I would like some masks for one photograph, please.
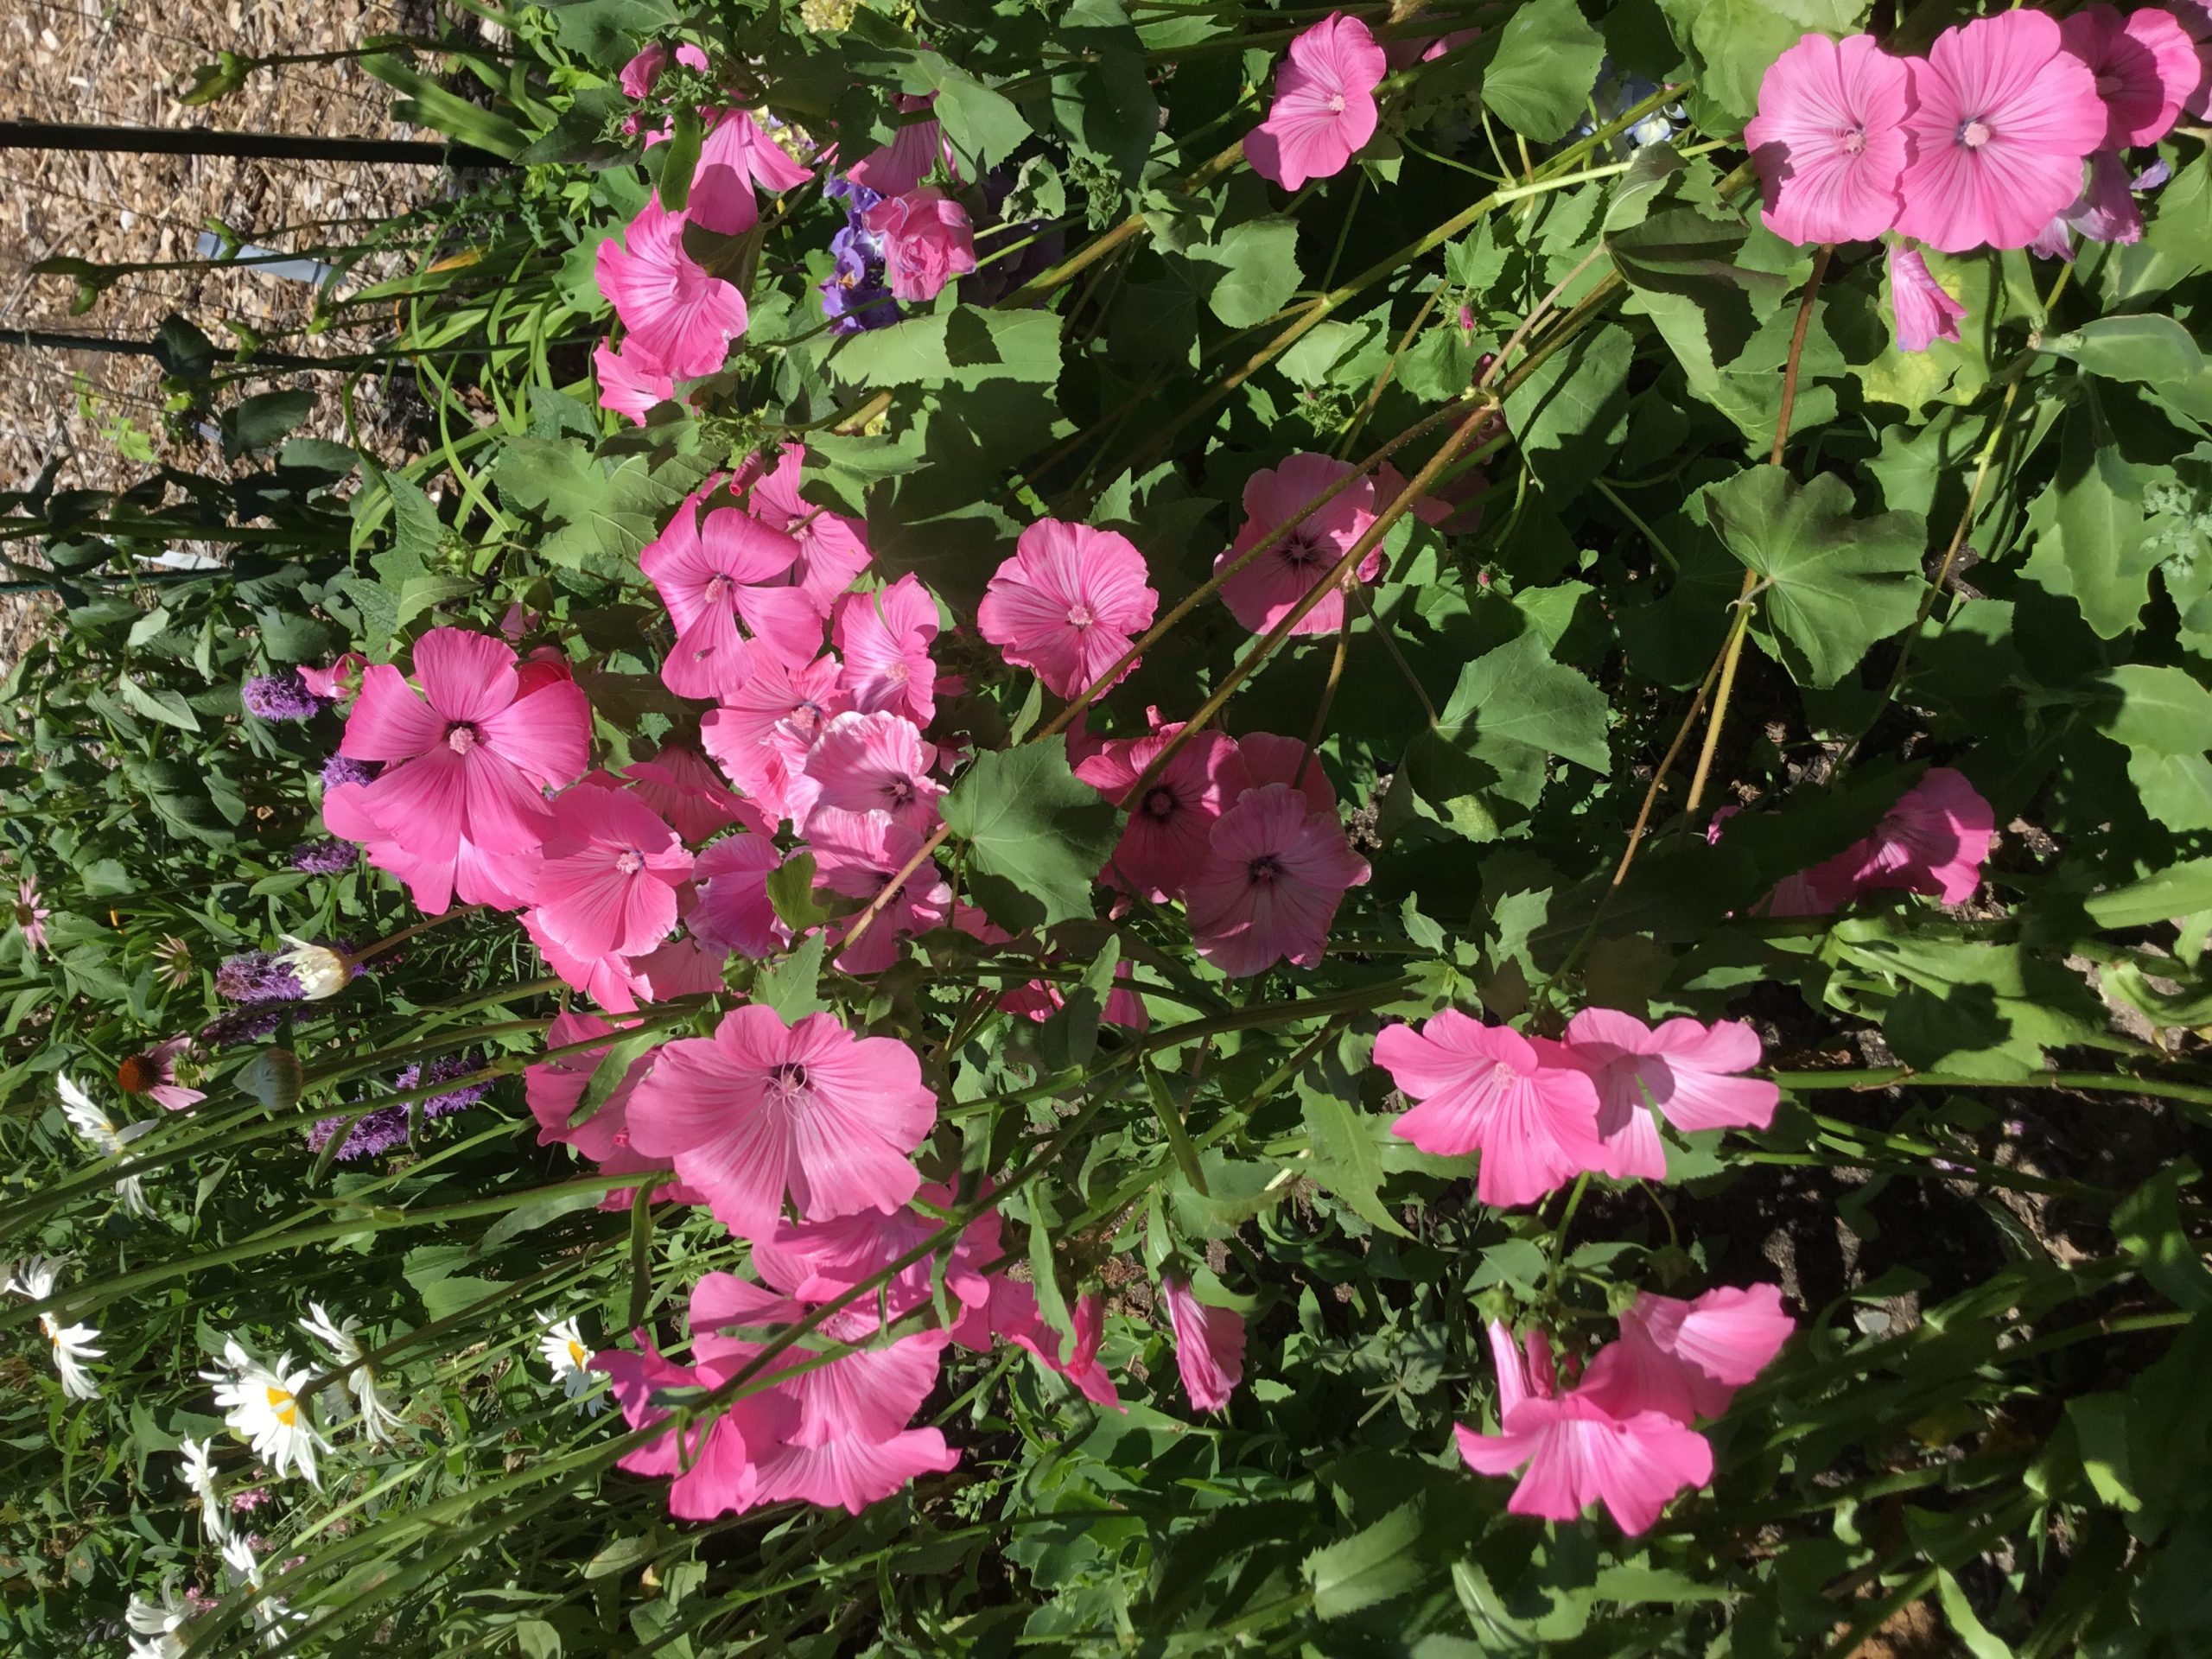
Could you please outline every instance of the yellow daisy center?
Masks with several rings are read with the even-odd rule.
[[[287,1428],[295,1426],[297,1420],[297,1408],[294,1395],[288,1390],[271,1385],[265,1388],[268,1404],[280,1423]]]

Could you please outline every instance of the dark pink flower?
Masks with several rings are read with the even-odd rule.
[[[1581,1173],[1603,1170],[1608,1154],[1599,1136],[1597,1085],[1561,1044],[1542,1038],[1526,1038],[1505,1027],[1484,1025],[1455,1010],[1445,1010],[1419,1027],[1401,1024],[1383,1029],[1376,1040],[1375,1061],[1390,1073],[1395,1086],[1419,1103],[1394,1121],[1391,1132],[1433,1155],[1481,1154],[1477,1195],[1484,1205],[1500,1206],[1534,1203]]]
[[[797,590],[777,582],[798,556],[798,543],[733,507],[719,508],[701,515],[696,497],[687,498],[658,537],[639,552],[640,568],[655,585],[677,630],[677,639],[662,666],[662,679],[678,696],[710,699],[737,691],[747,681],[752,652],[739,621],[776,657],[805,662],[820,648],[820,624]]]
[[[597,284],[628,332],[626,353],[639,353],[676,380],[712,374],[722,365],[732,340],[744,333],[748,318],[744,296],[733,284],[710,275],[685,253],[681,244],[684,215],[667,213],[655,195],[630,224],[621,242],[610,237],[601,243],[596,257]],[[634,372],[647,372],[646,362],[639,360]]]
[[[1897,889],[1929,894],[1948,906],[1964,904],[1978,887],[1994,833],[1993,810],[1961,772],[1948,767],[1934,767],[1886,813],[1864,848],[1855,881],[1859,889]]]
[[[779,194],[810,179],[812,173],[790,158],[744,110],[727,109],[707,114],[708,130],[702,140],[686,210],[688,217],[704,229],[720,235],[737,235],[753,227],[759,218],[756,187]]]
[[[857,1038],[828,1014],[810,1014],[790,1027],[768,1008],[748,1004],[726,1014],[711,1039],[685,1039],[667,1045],[632,1099],[632,1141],[642,1152],[671,1158],[680,1177],[705,1193],[716,1218],[748,1238],[769,1233],[781,1217],[786,1193],[805,1219],[823,1219],[873,1209],[889,1214],[912,1198],[920,1181],[908,1155],[928,1136],[938,1110],[912,1050],[892,1039]]]
[[[757,834],[772,833],[773,824],[756,804],[723,787],[721,779],[697,752],[672,743],[661,747],[648,760],[632,763],[624,772],[634,795],[669,823],[686,842],[699,842],[730,826],[741,824]]]
[[[606,1039],[601,1046],[537,1061],[524,1069],[526,1103],[539,1127],[538,1145],[567,1144],[609,1174],[670,1173],[671,1164],[645,1157],[631,1145],[628,1131],[628,1108],[636,1088],[653,1065],[651,1054],[632,1063],[613,1092],[580,1124],[572,1123],[592,1076],[622,1030],[592,1014],[572,1010],[556,1016],[545,1035],[547,1051],[563,1049],[595,1039]],[[655,1188],[656,1198],[686,1204],[703,1204],[704,1197],[680,1182],[668,1181]],[[632,1190],[611,1191],[600,1207],[611,1210],[627,1207]]]
[[[1903,124],[1908,111],[1910,73],[1904,60],[1887,55],[1869,35],[1838,40],[1808,33],[1769,66],[1760,87],[1758,113],[1745,129],[1745,139],[1762,181],[1765,224],[1777,234],[1797,244],[1821,244],[1878,238],[1895,223],[1902,204],[1899,185],[1909,158]]]
[[[1907,352],[1924,352],[1936,338],[1955,342],[1961,339],[1958,322],[1967,311],[1937,283],[1919,251],[1892,243],[1886,256],[1897,349]]]
[[[626,359],[610,340],[600,341],[594,353],[594,365],[599,384],[601,406],[624,415],[641,426],[652,408],[674,397],[673,378],[655,362],[642,360],[634,353]]]
[[[935,827],[944,786],[928,774],[937,760],[937,748],[925,740],[912,721],[893,714],[851,712],[833,718],[804,761],[804,771],[818,791],[807,821],[809,836],[814,836],[824,813],[882,814],[887,821],[925,834]]]
[[[1199,1302],[1187,1281],[1173,1275],[1162,1275],[1162,1297],[1174,1338],[1178,1370],[1193,1406],[1203,1412],[1224,1409],[1233,1390],[1243,1380],[1247,1325],[1243,1316],[1232,1309]]]
[[[1315,813],[1305,795],[1286,785],[1274,785],[1248,791],[1211,827],[1207,861],[1185,887],[1186,912],[1199,953],[1231,977],[1258,974],[1281,959],[1306,968],[1318,964],[1325,948],[1328,930],[1345,891],[1369,880],[1369,866],[1353,852],[1334,814]]]
[[[1667,1020],[1655,1031],[1630,1014],[1609,1008],[1588,1007],[1577,1014],[1566,1027],[1565,1046],[1571,1058],[1588,1070],[1599,1094],[1599,1131],[1608,1153],[1602,1172],[1617,1179],[1664,1177],[1667,1160],[1651,1115],[1653,1107],[1677,1128],[1688,1132],[1729,1127],[1767,1128],[1778,1102],[1779,1088],[1772,1082],[1738,1075],[1759,1065],[1762,1046],[1754,1030],[1741,1021],[1721,1021],[1709,1027],[1687,1017]]]
[[[1008,664],[1033,669],[1048,690],[1068,698],[1092,689],[1154,620],[1159,594],[1148,584],[1144,557],[1126,537],[1047,518],[1023,531],[1014,556],[1000,564],[978,608],[976,625],[984,639],[1000,646]]]
[[[1618,1357],[1584,1390],[1624,1415],[1635,1409],[1657,1409],[1682,1423],[1721,1416],[1738,1389],[1752,1380],[1771,1362],[1795,1331],[1795,1322],[1782,1311],[1780,1292],[1771,1284],[1743,1288],[1717,1287],[1689,1301],[1643,1292],[1622,1314]]]
[[[312,694],[336,704],[350,701],[359,691],[361,673],[367,664],[365,658],[355,651],[343,653],[327,669],[302,664],[296,671]]]
[[[2139,241],[2144,229],[2142,213],[2131,186],[2129,169],[2124,158],[2114,151],[2101,151],[2090,158],[2087,181],[2081,197],[2061,216],[2060,224],[2095,242],[2126,245]]]
[[[791,930],[778,916],[767,892],[767,878],[780,867],[781,855],[766,835],[741,833],[712,843],[700,853],[693,868],[699,897],[687,920],[702,944],[756,959],[769,957],[791,942]]]
[[[2107,117],[2089,68],[2065,49],[2057,22],[2039,11],[2015,10],[1972,21],[1938,36],[1926,60],[1910,60],[1912,104],[1904,121],[1912,158],[1899,184],[1903,204],[1895,228],[1942,251],[1960,252],[1980,246],[2024,247],[2081,193],[2083,160],[2102,143]]]
[[[612,953],[586,957],[569,951],[551,936],[538,912],[528,909],[518,919],[553,974],[610,1013],[634,1012],[640,1000],[629,958]]]
[[[1173,724],[1146,738],[1109,741],[1073,768],[1077,776],[1129,812],[1120,842],[1102,880],[1160,904],[1176,899],[1209,858],[1211,829],[1233,796],[1242,794],[1247,780],[1233,768],[1237,747],[1221,733],[1205,729],[1178,750],[1137,802],[1128,794],[1152,762],[1181,728]]]
[[[678,917],[677,891],[690,877],[693,860],[672,829],[628,791],[585,785],[569,790],[556,799],[535,895],[538,917],[547,933],[575,957],[633,956],[651,950],[670,933]]]
[[[1310,179],[1332,177],[1374,136],[1379,115],[1373,92],[1389,71],[1385,55],[1364,22],[1334,13],[1295,37],[1276,76],[1274,101],[1264,123],[1244,137],[1244,156],[1256,174],[1287,189],[1297,190]]]
[[[972,225],[966,208],[938,188],[923,188],[880,201],[861,216],[864,228],[884,239],[886,272],[895,299],[922,302],[934,298],[954,276],[971,274],[976,268]]]
[[[702,721],[702,744],[728,777],[771,817],[804,823],[819,791],[804,770],[805,760],[830,721],[852,707],[840,683],[842,665],[829,655],[796,671],[765,652],[753,653],[743,683]]]
[[[934,118],[905,121],[898,128],[892,143],[865,156],[848,170],[848,178],[885,199],[904,196],[913,191],[941,165],[956,182],[960,179],[957,156],[943,134],[941,124]],[[922,96],[900,94],[895,101],[899,113],[910,116],[930,109],[935,99],[934,93]]]
[[[1338,809],[1336,795],[1318,758],[1309,751],[1302,740],[1255,731],[1236,740],[1234,756],[1224,772],[1230,797],[1233,800],[1246,791],[1279,784],[1295,787],[1306,797],[1312,812],[1333,816]]]
[[[1216,559],[1220,570],[1286,523],[1293,526],[1251,563],[1225,582],[1220,595],[1240,623],[1254,633],[1265,633],[1325,578],[1377,517],[1374,479],[1362,478],[1302,520],[1294,518],[1312,499],[1354,470],[1349,464],[1317,454],[1294,453],[1277,467],[1260,469],[1247,480],[1242,495],[1246,518],[1230,547]],[[1345,601],[1342,592],[1331,592],[1291,630],[1294,636],[1332,633],[1342,625]],[[1380,549],[1370,551],[1346,579],[1370,583],[1382,573]]]
[[[781,448],[772,470],[760,454],[752,455],[738,467],[729,486],[746,511],[771,527],[797,539],[801,556],[788,575],[794,584],[802,588],[821,617],[829,618],[835,601],[868,566],[870,557],[863,521],[809,503],[798,493],[807,451],[803,444],[787,443]]]
[[[1505,1326],[1493,1321],[1488,1337],[1499,1376],[1499,1431],[1484,1434],[1460,1424],[1454,1432],[1464,1460],[1478,1472],[1497,1477],[1528,1466],[1507,1505],[1509,1512],[1563,1522],[1576,1521],[1592,1502],[1601,1502],[1623,1531],[1632,1535],[1647,1530],[1675,1493],[1709,1484],[1714,1465],[1711,1448],[1703,1437],[1662,1411],[1626,1396],[1616,1376],[1622,1365],[1619,1344],[1600,1350],[1580,1386],[1561,1395],[1550,1375],[1549,1351],[1540,1332],[1530,1333],[1527,1364]]]
[[[835,606],[831,639],[844,664],[840,683],[852,709],[865,713],[889,711],[925,728],[934,719],[937,671],[930,652],[940,627],[936,603],[915,577],[908,574],[879,592],[847,594]]]
[[[588,758],[589,711],[582,695],[571,682],[553,683],[522,696],[512,649],[499,639],[451,627],[437,627],[418,639],[412,653],[420,694],[390,664],[370,665],[347,722],[340,753],[350,758],[385,763],[376,779],[358,787],[359,807],[388,841],[430,868],[423,880],[435,897],[440,868],[465,862],[472,848],[497,858],[535,853],[552,820],[542,791],[571,783],[583,770]],[[331,798],[347,794],[343,788],[326,792],[325,816],[334,832],[356,838],[329,819]],[[442,899],[423,907],[434,912],[445,907]]]
[[[2089,68],[2107,121],[2098,148],[2110,151],[2158,143],[2171,130],[2204,74],[2194,43],[2180,22],[2168,10],[2144,8],[2125,15],[2109,4],[2095,4],[2066,16],[2059,23],[2064,48]]]
[[[740,1398],[705,1421],[695,1421],[683,1431],[681,1445],[675,1427],[618,1459],[618,1466],[634,1474],[670,1477],[669,1508],[676,1518],[705,1522],[726,1513],[742,1513],[762,1501],[756,1459],[777,1448],[796,1429],[797,1403],[779,1390],[767,1390]],[[725,1353],[686,1367],[664,1358],[640,1332],[634,1333],[643,1352],[603,1350],[594,1355],[590,1367],[610,1376],[610,1390],[633,1430],[670,1421],[670,1408],[652,1403],[654,1396],[678,1389],[715,1389],[741,1369],[743,1359]]]
[[[652,41],[632,58],[619,73],[618,82],[624,93],[633,100],[646,98],[671,60],[671,50],[664,41]],[[709,72],[709,60],[704,50],[693,42],[683,41],[677,46],[673,54],[676,62],[702,73]]]

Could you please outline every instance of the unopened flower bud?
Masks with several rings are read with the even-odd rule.
[[[277,960],[291,971],[301,985],[302,1000],[315,1001],[327,999],[346,988],[354,971],[343,955],[330,948],[285,935],[289,950],[277,954]]]

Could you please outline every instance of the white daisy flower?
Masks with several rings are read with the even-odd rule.
[[[101,1333],[96,1327],[82,1323],[63,1325],[51,1310],[40,1313],[39,1323],[50,1344],[54,1362],[66,1396],[84,1402],[99,1397],[99,1390],[83,1362],[104,1357],[105,1350],[92,1345]],[[35,1255],[12,1268],[3,1289],[35,1301],[53,1296],[63,1264],[54,1258]]]
[[[194,1440],[187,1436],[180,1440],[179,1451],[183,1465],[183,1477],[189,1490],[199,1498],[204,1530],[210,1541],[227,1538],[228,1528],[225,1514],[216,1495],[211,1455],[213,1445],[209,1440]]]
[[[257,1624],[262,1630],[265,1644],[272,1649],[284,1645],[286,1626],[307,1624],[307,1615],[293,1613],[283,1601],[264,1592],[264,1580],[250,1544],[244,1537],[233,1536],[224,1541],[222,1554],[234,1586],[244,1586],[256,1592],[253,1611]]]
[[[580,1336],[575,1316],[556,1320],[550,1312],[539,1311],[536,1316],[544,1327],[538,1342],[541,1355],[577,1412],[595,1414],[604,1408],[604,1399],[593,1392],[600,1378],[588,1368],[593,1352]]]
[[[402,1419],[387,1406],[378,1391],[376,1369],[362,1360],[362,1351],[353,1334],[361,1327],[359,1319],[351,1316],[339,1325],[320,1303],[310,1303],[311,1318],[297,1321],[301,1328],[323,1344],[334,1357],[334,1370],[343,1373],[365,1438],[377,1446],[391,1444],[391,1431],[402,1427]]]
[[[136,1634],[130,1640],[130,1659],[180,1659],[186,1650],[187,1641],[180,1633],[182,1626],[194,1614],[192,1606],[177,1592],[173,1580],[163,1580],[159,1603],[149,1603],[133,1592],[128,1599],[124,1621]]]
[[[319,1491],[315,1454],[334,1449],[316,1431],[297,1389],[313,1375],[312,1368],[292,1370],[289,1352],[283,1353],[272,1369],[250,1356],[234,1338],[226,1340],[223,1370],[201,1372],[202,1378],[216,1384],[213,1395],[230,1427],[248,1439],[257,1458],[279,1477],[296,1465],[303,1478]]]
[[[56,1073],[56,1086],[67,1118],[78,1135],[107,1157],[121,1160],[132,1141],[150,1131],[156,1124],[152,1118],[126,1124],[118,1129],[105,1112],[66,1074]],[[128,1175],[116,1182],[116,1191],[127,1212],[142,1217],[149,1213],[140,1176]]]

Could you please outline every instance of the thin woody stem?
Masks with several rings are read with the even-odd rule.
[[[1770,455],[1770,465],[1782,465],[1792,420],[1803,351],[1815,305],[1833,249],[1826,244],[1818,248],[1798,314],[1789,353],[1775,437]]]

